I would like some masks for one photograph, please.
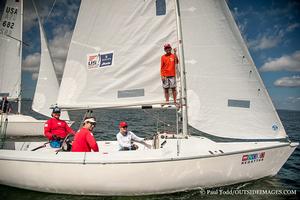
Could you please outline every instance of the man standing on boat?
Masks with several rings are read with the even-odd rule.
[[[84,122],[83,126],[76,134],[74,140],[72,144],[72,152],[91,152],[92,149],[95,152],[99,152],[99,149],[95,139],[92,132],[95,126],[96,126],[96,122],[95,118],[91,117],[89,117],[84,120]]]
[[[2,101],[0,103],[0,113],[10,113],[12,109],[11,103],[8,101],[6,96],[5,95],[2,99]]]
[[[132,132],[127,130],[128,125],[126,122],[122,121],[121,123],[120,121],[119,128],[120,130],[116,137],[119,144],[120,148],[121,151],[132,150],[137,150],[138,148],[139,147],[135,144],[133,144],[133,140],[134,141],[141,143],[147,147],[147,148],[151,148],[151,145],[147,144],[144,140],[146,140],[137,136]]]
[[[53,108],[52,114],[52,118],[47,121],[44,126],[44,135],[48,138],[50,142],[50,146],[54,148],[58,148],[61,147],[61,144],[64,138],[69,134],[75,134],[74,130],[71,129],[67,123],[63,120],[60,119],[61,109],[57,106]]]
[[[165,44],[164,47],[165,54],[161,56],[161,72],[160,70],[161,75],[162,85],[164,89],[164,93],[166,102],[168,105],[169,101],[169,88],[170,90],[171,88],[174,101],[174,103],[177,107],[176,96],[176,64],[178,64],[178,58],[176,54],[176,48],[174,48],[174,54],[171,53],[172,49],[171,45],[169,44]]]

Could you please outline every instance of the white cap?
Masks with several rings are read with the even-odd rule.
[[[85,120],[84,123],[91,122],[92,123],[96,123],[95,119],[93,118],[89,118]]]

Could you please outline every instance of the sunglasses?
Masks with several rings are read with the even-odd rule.
[[[96,126],[96,122],[89,122],[91,125]]]
[[[126,126],[120,128],[124,128],[124,129],[128,127]]]

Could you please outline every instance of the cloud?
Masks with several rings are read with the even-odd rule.
[[[24,9],[23,26],[23,32],[29,31],[37,22],[37,16],[33,6],[31,2],[32,1],[25,1],[24,4]]]
[[[299,27],[300,25],[299,23],[294,23],[289,25],[288,24],[287,31],[287,32],[291,32],[295,29]]]
[[[24,71],[30,71],[28,72],[38,73],[39,69],[40,61],[40,53],[34,53],[29,55],[23,60],[22,65],[22,67]]]
[[[66,60],[70,42],[72,36],[72,32],[73,32],[70,27],[71,26],[66,25],[62,25],[53,30],[54,36],[55,34],[54,38],[50,41],[49,46],[51,53],[58,77],[60,79],[63,73],[64,68]]]
[[[73,29],[76,19],[80,2],[79,0],[46,1],[39,1],[35,0],[35,4],[37,8],[40,19],[45,30],[49,48],[55,69],[58,79],[61,79],[63,72],[66,59],[70,42],[72,35]],[[27,71],[32,72],[32,80],[36,80],[38,74],[40,54],[36,53],[30,53],[24,60],[24,70]],[[27,34],[28,36],[32,27],[37,25],[37,17],[32,3],[27,3],[27,17],[26,29],[28,30]],[[36,36],[30,35],[30,38]],[[27,48],[27,50],[33,50],[28,48]],[[35,44],[30,46],[36,46]]]
[[[237,22],[239,28],[243,36],[246,41],[249,48],[254,51],[259,51],[276,47],[280,45],[289,43],[290,42],[286,35],[292,32],[296,29],[300,27],[298,16],[297,8],[300,8],[300,4],[295,1],[289,1],[285,3],[279,2],[271,2],[267,3],[263,6],[258,9],[258,7],[249,6],[245,9],[241,10],[235,6],[232,10],[233,15]],[[256,33],[252,33],[253,29]],[[271,27],[272,23],[275,25]],[[257,31],[262,30],[264,31]]]
[[[282,37],[280,36],[274,36],[264,35],[254,40],[250,40],[248,43],[249,47],[256,51],[265,49],[269,49],[274,47],[278,45],[282,40]]]
[[[255,51],[270,49],[274,47],[276,47],[280,44],[285,43],[288,41],[285,39],[287,34],[294,31],[294,30],[300,26],[300,24],[298,23],[291,23],[293,24],[281,25],[275,25],[271,28],[267,29],[264,33],[260,33],[256,38],[248,41],[248,46]]]
[[[32,74],[32,80],[37,80],[38,78],[39,73],[35,72],[33,73]]]
[[[278,87],[300,87],[300,76],[294,76],[290,77],[283,77],[279,79],[274,82],[274,85]]]
[[[285,55],[279,58],[271,59],[270,59],[265,64],[264,63],[260,69],[260,71],[264,72],[269,71],[279,71],[283,70],[290,71],[300,71],[300,50],[295,52],[291,55]]]

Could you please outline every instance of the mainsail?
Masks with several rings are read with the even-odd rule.
[[[21,1],[7,1],[4,10],[0,23],[0,49],[6,49],[0,52],[0,96],[7,96],[11,99],[16,99],[19,97],[21,84],[21,70],[22,48],[22,35],[21,31],[22,21],[22,12],[21,14],[22,6]]]
[[[58,104],[63,107],[76,108],[99,107],[111,107],[137,105],[160,103],[164,101],[163,92],[160,77],[160,58],[163,53],[163,44],[167,42],[175,45],[177,41],[176,23],[174,1],[166,1],[166,13],[161,15],[157,12],[156,1],[141,1],[131,0],[123,1],[113,0],[109,1],[103,0],[97,1],[82,1],[69,50],[58,99]]]
[[[186,1],[180,1],[185,55],[186,60],[188,105],[188,117],[190,125],[197,129],[206,133],[222,137],[249,139],[266,139],[285,138],[286,134],[284,129],[256,68],[225,1],[217,0],[190,0]]]

